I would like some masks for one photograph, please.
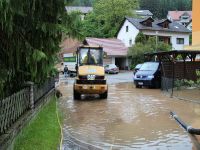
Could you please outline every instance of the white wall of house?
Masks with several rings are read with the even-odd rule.
[[[150,35],[155,36],[155,35],[160,36],[165,36],[170,37],[170,41],[172,45],[172,49],[175,50],[183,50],[184,48],[184,46],[188,46],[189,44],[189,33],[185,33],[169,32],[165,32],[157,31],[157,33],[156,35],[156,31],[144,31],[142,32],[146,35]],[[178,44],[177,41],[179,39],[184,39],[184,44]]]
[[[112,63],[112,57],[106,57],[108,58],[104,58],[103,63],[103,65],[110,64]]]
[[[135,44],[135,39],[139,32],[139,31],[136,27],[131,24],[133,23],[130,23],[127,19],[124,23],[117,36],[117,39],[119,39],[124,43],[126,47],[130,47]],[[128,26],[128,32],[126,29]]]
[[[114,64],[115,64],[115,57],[112,57],[111,63]]]
[[[177,34],[171,37],[172,48],[174,48],[176,50],[184,50],[184,46],[189,46],[189,34],[183,35],[185,34]],[[184,44],[177,43],[178,38],[183,38],[184,40]]]
[[[170,32],[160,31],[146,30],[141,31],[146,35],[159,36],[163,36],[170,37],[170,42],[172,45],[172,50],[183,50],[184,48],[184,46],[188,46],[189,44],[189,37],[190,33],[186,33]],[[126,20],[123,25],[118,34],[117,37],[119,39],[124,43],[126,47],[130,47],[135,44],[135,39],[139,32],[139,30],[131,23],[127,20]],[[128,30],[127,32],[127,28],[128,26]]]

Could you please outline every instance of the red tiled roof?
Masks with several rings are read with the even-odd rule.
[[[106,52],[108,56],[126,56],[128,51],[128,49],[121,40],[112,38],[112,39],[95,38],[86,38],[85,41],[86,41],[88,45],[93,45],[102,46],[104,51]]]
[[[190,15],[190,18],[192,18],[192,11],[172,11],[168,11],[168,15],[172,18],[172,20],[176,21],[180,20],[180,16],[181,16],[186,12]]]

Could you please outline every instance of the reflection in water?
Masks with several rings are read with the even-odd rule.
[[[151,89],[135,89],[131,83],[125,83],[121,84],[114,84],[109,86],[109,94],[107,100],[101,100],[86,96],[83,101],[74,101],[72,97],[72,85],[68,85],[63,91],[64,97],[60,102],[61,109],[64,114],[64,129],[74,137],[85,142],[107,149],[148,149],[198,149],[199,143],[195,139],[190,137],[169,115],[170,110],[177,112],[182,119],[189,124],[197,128],[200,127],[200,112],[199,114],[200,105],[171,99],[163,95],[159,90]]]

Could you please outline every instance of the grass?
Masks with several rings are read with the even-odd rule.
[[[26,126],[18,136],[15,141],[14,146],[14,150],[55,150],[58,148],[60,140],[61,133],[60,132],[60,128],[57,120],[56,109],[56,98],[52,98],[52,99],[36,116],[30,123],[30,124]]]

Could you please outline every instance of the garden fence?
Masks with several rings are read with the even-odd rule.
[[[43,95],[44,96],[51,90],[55,87],[54,78],[49,78],[44,84],[40,85],[35,85],[33,84],[28,87],[26,87],[18,92],[2,100],[0,100],[0,135],[4,134],[23,114],[30,110],[34,108],[34,106],[38,101],[42,99]]]

